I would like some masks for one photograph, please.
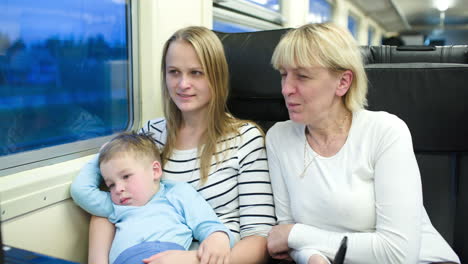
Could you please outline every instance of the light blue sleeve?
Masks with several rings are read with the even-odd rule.
[[[193,237],[199,241],[202,241],[214,232],[220,231],[226,233],[229,237],[231,247],[234,247],[235,239],[231,231],[222,224],[216,215],[213,209],[201,195],[190,185],[186,183],[177,182],[171,184],[175,184],[167,197],[171,200],[172,204],[180,210],[184,217],[187,225],[193,231]],[[165,185],[169,185],[167,181]]]
[[[70,188],[71,195],[76,204],[88,212],[94,215],[104,217],[109,217],[109,215],[113,213],[113,204],[110,195],[110,193],[99,190],[99,186],[101,178],[100,171],[98,165],[98,155],[96,155],[83,167],[73,181]]]

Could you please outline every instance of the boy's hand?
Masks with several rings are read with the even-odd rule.
[[[198,250],[197,255],[200,260],[200,264],[229,264],[230,256],[230,247],[229,238],[227,234],[223,232],[219,231],[220,232],[215,232],[208,236],[201,244]]]

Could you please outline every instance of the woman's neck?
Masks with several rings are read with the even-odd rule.
[[[332,156],[338,152],[345,143],[348,136],[352,121],[352,113],[344,107],[337,111],[328,113],[325,117],[315,123],[307,124],[305,133],[307,142],[314,150],[314,151],[323,156]]]
[[[198,147],[202,138],[205,133],[207,129],[207,120],[206,115],[192,115],[186,114],[182,116],[182,121],[181,125],[178,129],[177,137],[176,142],[176,148],[180,150],[192,149]]]

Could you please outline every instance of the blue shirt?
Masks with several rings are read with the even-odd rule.
[[[219,220],[211,207],[198,192],[193,189],[188,183],[165,181],[160,182],[160,189],[145,206],[123,206],[112,203],[110,193],[98,190],[98,186],[100,179],[93,175],[100,177],[98,173],[89,173],[88,169],[96,168],[97,159],[93,159],[89,164],[85,166],[72,183],[71,194],[75,202],[81,207],[92,214],[108,218],[116,227],[116,232],[111,249],[109,258],[111,263],[126,249],[139,243],[149,241],[159,241],[176,243],[188,249],[194,237],[201,242],[212,233],[216,231],[222,231],[229,235],[231,246],[235,243],[231,233]]]

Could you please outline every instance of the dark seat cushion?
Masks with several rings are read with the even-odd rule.
[[[370,85],[369,86],[368,101],[370,110],[383,110],[395,114],[404,120],[409,127],[413,137],[414,148],[416,152],[421,151],[468,151],[468,106],[465,102],[468,97],[468,64],[416,63],[399,63],[397,64],[372,64],[366,66]]]

